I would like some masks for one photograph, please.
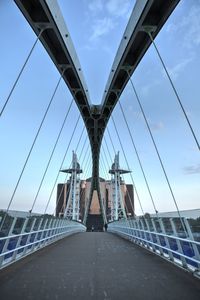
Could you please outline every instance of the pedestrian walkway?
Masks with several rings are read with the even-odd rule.
[[[110,233],[98,232],[87,232],[75,234],[49,246],[1,271],[0,276],[0,300],[36,299],[38,300],[53,299],[76,299],[87,300],[91,299],[100,300],[116,300],[120,299],[131,300],[142,300],[146,299],[151,300],[173,299],[182,300],[193,300],[200,299],[200,281],[189,274],[150,252],[121,238]]]

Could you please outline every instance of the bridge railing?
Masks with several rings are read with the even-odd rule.
[[[86,227],[81,223],[64,219],[58,218],[51,216],[33,216],[24,218],[14,217],[8,216],[8,219],[1,231],[0,242],[0,269],[30,254],[40,249],[69,235],[73,234],[77,232],[86,231]]]
[[[183,223],[184,222],[186,230],[181,230],[181,223],[177,224],[178,218],[147,218],[142,217],[142,218],[124,220],[122,219],[108,224],[108,231],[119,235],[155,253],[172,262],[177,265],[182,266],[183,268],[195,273],[198,276],[200,276],[200,234],[194,233],[192,232],[192,228],[189,223],[187,219],[182,218]]]

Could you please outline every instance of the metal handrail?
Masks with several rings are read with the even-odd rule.
[[[148,241],[140,237],[134,236],[134,238],[141,240],[141,241],[149,243],[153,245],[161,247],[163,249],[176,254],[180,256],[188,259],[198,264],[200,264],[200,260],[197,260],[193,258],[179,252],[166,247],[150,241]],[[116,231],[123,234],[124,234],[128,236],[133,237],[133,235],[127,233],[122,231]]]
[[[108,225],[108,231],[119,235],[125,238],[127,238],[132,242],[134,242],[141,246],[145,247],[148,250],[153,252],[180,267],[182,265],[183,268],[189,271],[195,273],[200,278],[200,242],[195,240],[189,223],[187,219],[183,219],[187,229],[187,237],[185,238],[178,236],[178,232],[173,219],[170,219],[173,235],[167,234],[164,226],[163,219],[159,219],[159,222],[162,232],[156,230],[155,224],[155,220],[151,219],[155,231],[151,231],[146,220],[144,222],[137,221],[129,223],[128,220],[121,220],[113,222]],[[149,230],[144,229],[145,222]],[[163,241],[159,238],[159,237],[163,237]],[[169,242],[175,242],[174,245]],[[188,246],[184,244],[188,242]]]
[[[12,234],[17,221],[17,216],[13,220],[9,230],[8,235],[4,237],[0,237],[0,243],[2,243],[2,249],[0,255],[0,269],[5,267],[34,252],[68,235],[78,232],[86,231],[86,227],[81,223],[67,220],[63,219],[58,219],[52,218],[50,222],[46,222],[42,230],[41,227],[44,219],[42,217],[37,225],[37,230],[34,230],[35,225],[37,217],[33,222],[30,227],[27,227],[27,219],[25,219],[24,225],[20,229],[22,233],[16,234]],[[9,244],[13,249],[8,250]],[[24,232],[28,228],[31,230],[28,232]],[[14,245],[12,243],[12,239],[15,240]],[[23,237],[26,237],[25,241],[23,241]],[[25,245],[21,245],[22,242]]]
[[[182,241],[190,243],[193,243],[199,246],[200,246],[200,242],[194,240],[190,240],[185,238],[182,238],[177,236],[169,235],[153,231],[144,230],[131,227],[122,226],[116,225],[112,226],[114,227],[118,227],[123,228],[130,230],[133,230],[146,233],[151,234],[157,235],[159,236],[168,237],[168,238]]]
[[[29,232],[23,233],[12,235],[7,236],[3,237],[0,237],[0,241],[2,240],[15,238],[17,237],[24,236],[37,233],[42,232],[48,231],[52,230],[66,228],[75,227],[80,224],[76,224],[78,225],[72,225],[68,226],[70,225],[60,227],[56,227],[45,229],[38,230]]]
[[[27,244],[24,245],[10,250],[6,252],[1,253],[0,256],[0,257],[3,256],[8,255],[8,254],[22,249],[26,247],[28,247],[32,245],[40,243],[46,240],[51,239],[57,236],[65,234],[70,232],[71,233],[77,230],[72,230],[74,231],[67,231],[55,234],[51,236],[46,237],[42,239],[35,241],[31,243]]]

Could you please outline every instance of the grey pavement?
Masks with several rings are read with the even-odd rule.
[[[3,270],[0,273],[0,300],[34,299],[38,300],[55,299],[80,299],[84,300],[95,299],[112,300],[125,299],[144,300],[142,299],[165,300],[193,300],[200,299],[200,280],[142,248],[110,233],[96,232],[87,232],[73,235],[64,239],[33,254]]]

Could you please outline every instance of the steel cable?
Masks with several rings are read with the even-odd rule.
[[[149,124],[145,113],[143,108],[136,90],[132,80],[129,76],[131,84],[137,100],[139,106],[143,116],[146,125],[152,141],[158,157],[159,161],[165,177],[168,187],[172,197],[174,203],[179,217],[184,230],[187,236],[187,229],[186,229],[184,224],[181,218],[181,216],[179,208],[174,194],[170,183],[168,177],[163,163],[159,152],[155,141]]]
[[[152,195],[147,179],[146,175],[144,171],[144,169],[142,165],[141,158],[140,160],[139,154],[134,141],[133,138],[132,131],[131,133],[130,127],[126,118],[124,111],[120,102],[120,100],[119,99],[119,103],[120,109],[121,111],[126,125],[130,136],[133,147],[135,151],[136,155],[137,158],[143,175],[146,185],[150,197],[156,214],[158,213],[158,211],[156,207],[155,202]]]
[[[13,192],[7,207],[6,212],[7,213],[12,203],[17,190],[22,177],[28,162],[33,150],[38,137],[43,125],[44,121],[45,121],[46,117],[51,105],[54,98],[57,90],[59,86],[60,82],[62,78],[62,76],[61,75],[57,83],[51,98],[46,109],[43,117],[41,122],[34,139],[32,143],[31,147],[24,163],[23,167],[19,176]],[[6,214],[5,215],[1,223],[0,230],[1,230],[4,223],[5,222]]]
[[[73,103],[74,99],[72,98],[71,102],[64,119],[61,127],[59,132],[55,143],[50,156],[48,161],[43,175],[40,183],[36,194],[31,208],[30,210],[30,214],[33,211],[36,201],[40,191],[45,177],[47,172],[53,156],[59,140],[64,127],[70,111]]]
[[[74,127],[72,134],[68,143],[67,148],[66,150],[63,158],[59,169],[53,185],[50,195],[48,199],[47,206],[46,206],[44,214],[45,213],[46,213],[47,208],[49,204],[55,188],[60,172],[60,171],[62,168],[66,157],[70,146],[76,130],[78,124],[80,119],[80,113],[79,116]]]
[[[126,156],[122,142],[118,131],[113,117],[112,115],[111,118],[117,135],[122,151],[127,165],[128,170],[130,170],[129,164]],[[132,174],[130,172],[130,178],[131,176],[132,183],[135,189],[135,190],[138,200],[141,210],[144,216],[144,212],[141,202],[137,189],[134,182]]]
[[[7,105],[14,90],[22,74],[27,63],[28,62],[31,55],[40,37],[44,30],[41,30],[34,43],[22,67],[14,83],[6,100],[4,104],[2,110],[1,108],[0,117],[1,117]]]
[[[163,67],[168,78],[172,88],[174,92],[179,104],[182,111],[185,117],[187,123],[189,127],[196,144],[198,148],[199,151],[200,149],[200,145],[196,136],[194,132],[193,128],[191,124],[188,116],[181,101],[180,97],[172,80],[162,57],[156,45],[151,33],[149,32],[147,32],[155,49]]]

